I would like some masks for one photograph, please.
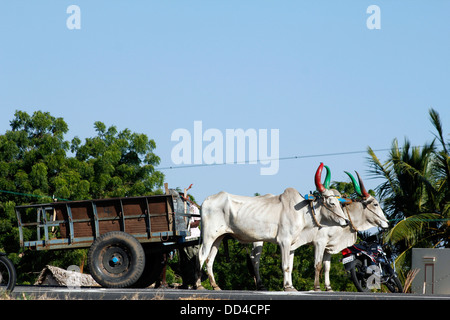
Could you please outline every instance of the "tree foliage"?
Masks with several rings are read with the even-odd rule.
[[[387,234],[386,239],[394,244],[398,255],[397,266],[403,266],[405,272],[408,268],[408,264],[411,248],[416,247],[450,247],[450,156],[449,152],[450,142],[445,140],[441,120],[437,111],[430,109],[429,116],[435,131],[434,140],[419,147],[412,146],[409,140],[405,139],[403,147],[399,147],[397,139],[394,139],[388,158],[385,162],[381,161],[369,146],[368,150],[370,157],[371,170],[374,176],[383,178],[384,182],[377,187],[376,191],[379,196],[385,212],[393,222],[393,226]]]
[[[86,139],[83,143],[77,136],[70,142],[65,139],[65,135],[69,130],[67,123],[61,118],[54,117],[48,112],[36,111],[31,115],[22,111],[16,111],[14,117],[10,122],[11,129],[0,135],[0,250],[6,251],[19,268],[24,265],[26,270],[20,270],[19,276],[28,274],[37,270],[51,261],[57,266],[59,262],[65,268],[75,259],[78,265],[85,256],[83,250],[59,252],[52,251],[40,253],[27,252],[19,256],[18,228],[14,207],[20,205],[51,202],[55,200],[75,200],[144,195],[160,193],[164,177],[162,173],[154,169],[161,161],[155,153],[156,143],[144,134],[134,133],[127,129],[119,132],[115,126],[108,127],[98,120],[94,125],[97,135]]]

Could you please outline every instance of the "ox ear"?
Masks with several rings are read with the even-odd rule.
[[[355,190],[358,195],[362,197],[363,196],[359,185],[355,178],[348,172],[346,171],[344,171],[351,179]]]

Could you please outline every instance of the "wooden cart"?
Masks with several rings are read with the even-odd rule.
[[[164,253],[185,246],[197,244],[199,240],[186,241],[185,238],[190,235],[189,226],[190,214],[186,212],[186,205],[177,192],[171,190],[171,194],[151,196],[131,197],[76,201],[58,202],[21,206],[16,207],[21,247],[36,250],[72,249],[77,248],[89,248],[88,263],[91,274],[96,281],[103,286],[120,288],[133,286],[145,287],[153,283],[160,274],[162,268],[160,256]],[[30,234],[33,235],[33,240],[29,240]]]

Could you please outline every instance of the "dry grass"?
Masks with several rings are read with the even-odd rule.
[[[421,269],[413,269],[409,271],[406,278],[403,292],[406,293],[407,293],[412,283],[412,282],[420,270]]]
[[[22,295],[14,297],[9,294],[5,292],[0,295],[0,300],[58,300],[46,297],[45,295],[37,297],[37,298],[33,296],[27,295],[24,293],[22,293]]]
[[[46,293],[41,295],[27,294],[24,293],[12,295],[6,292],[2,292],[0,295],[0,300],[16,300],[20,301],[27,300],[86,300],[84,299],[72,296],[69,294],[67,294],[62,297],[56,297],[47,295]],[[143,296],[138,293],[136,293],[130,297],[125,295],[118,300],[154,300],[166,300],[163,290],[159,290],[152,298]],[[192,295],[178,298],[178,300],[220,300],[222,299],[212,298],[208,296],[193,294]]]
[[[194,295],[192,296],[179,298],[179,300],[220,300],[222,299],[212,298],[211,298],[207,296],[198,296]]]

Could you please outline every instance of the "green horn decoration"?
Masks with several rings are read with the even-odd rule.
[[[355,190],[358,195],[362,197],[363,196],[359,185],[355,179],[349,172],[345,171],[344,171],[351,179],[353,183]]]
[[[330,168],[326,165],[323,166],[327,169],[327,172],[326,177],[324,183],[325,184],[323,184],[326,189],[329,189],[331,177],[331,173]]]

